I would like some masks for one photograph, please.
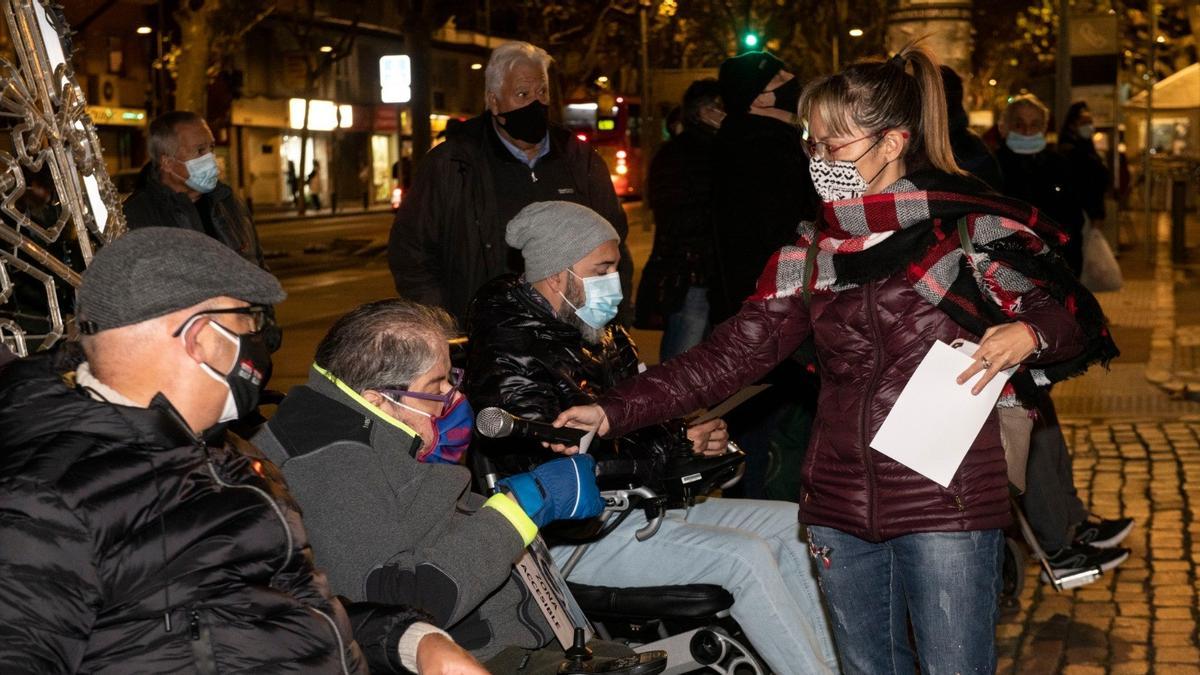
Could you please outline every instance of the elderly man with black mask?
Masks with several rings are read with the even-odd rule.
[[[446,132],[446,141],[432,150],[419,166],[411,188],[396,216],[389,241],[389,264],[400,296],[445,309],[458,319],[464,318],[471,298],[482,285],[497,275],[521,271],[521,257],[504,242],[505,224],[523,208],[536,201],[571,201],[596,210],[617,229],[623,242],[628,228],[626,217],[613,188],[609,169],[596,153],[569,130],[548,120],[550,102],[548,68],[552,59],[544,50],[526,42],[511,42],[494,49],[485,71],[487,111]],[[628,298],[633,265],[624,263],[620,274]]]
[[[264,338],[273,329],[267,307],[285,298],[275,278],[201,233],[171,228],[147,228],[131,232],[101,249],[82,278],[77,317],[84,339],[7,365],[0,373],[0,662],[5,673],[146,672],[289,672],[358,673],[375,672],[450,672],[434,668],[453,664],[474,667],[474,660],[410,609],[359,605],[348,616],[315,565],[301,516],[274,468],[245,443],[223,438],[214,429],[254,409],[270,359]],[[405,635],[414,643],[406,660],[399,647]]]

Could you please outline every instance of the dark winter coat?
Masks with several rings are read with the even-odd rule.
[[[1080,274],[1082,267],[1082,230],[1084,222],[1084,212],[1076,183],[1072,176],[1072,167],[1063,156],[1050,147],[1033,155],[1016,154],[1005,145],[1000,147],[996,154],[1004,179],[1003,194],[1026,202],[1042,211],[1061,226],[1070,239],[1059,251],[1076,276]]]
[[[648,202],[654,216],[655,230],[653,248],[642,274],[637,296],[635,325],[640,328],[662,330],[666,317],[681,308],[690,287],[707,288],[712,274],[713,248],[714,134],[688,129],[662,146],[651,162],[648,177]]]
[[[512,275],[505,275],[483,286],[472,306],[469,323],[469,357],[465,389],[475,411],[494,405],[522,418],[550,421],[568,407],[595,402],[597,397],[638,372],[639,362],[637,350],[625,328],[610,323],[598,345],[585,340],[579,330],[555,317],[548,303],[538,292]],[[635,472],[645,481],[660,467],[668,443],[684,431],[681,424],[654,425],[613,443],[597,442],[590,451],[602,466],[608,459],[641,459],[652,463]],[[526,437],[495,440],[476,437],[471,448],[486,453],[504,474],[520,473],[558,456]]]
[[[346,615],[315,566],[300,516],[281,484],[266,478],[263,465],[230,447],[205,447],[161,395],[146,410],[97,401],[72,381],[79,354],[63,349],[8,365],[0,375],[0,665],[5,673],[257,672],[366,673],[366,667]]]
[[[1004,185],[1000,167],[995,157],[983,140],[969,128],[965,113],[959,118],[952,118],[949,133],[952,152],[956,163],[960,168],[986,183],[993,190],[1000,192]]]
[[[141,171],[134,192],[124,201],[123,209],[129,229],[148,227],[175,227],[194,230],[213,237],[260,267],[266,269],[257,232],[249,212],[227,184],[219,182],[212,192],[195,203],[186,194],[176,192],[164,184],[153,164],[147,164]],[[198,209],[207,206],[212,231],[206,229],[204,220]]]
[[[1076,194],[1084,211],[1091,220],[1104,220],[1106,212],[1104,200],[1112,179],[1109,170],[1090,139],[1083,139],[1074,134],[1064,134],[1059,137],[1058,152],[1066,159]]]
[[[718,327],[704,343],[607,393],[601,400],[613,435],[722,400],[772,369],[811,334],[815,341],[821,385],[817,415],[803,469],[800,520],[806,524],[832,527],[875,543],[909,533],[1000,528],[1008,524],[1010,511],[1005,461],[995,412],[990,416],[947,489],[868,447],[898,396],[935,340],[946,342],[962,337],[978,341],[919,295],[901,273],[843,292],[813,294],[810,307],[800,296],[746,302],[735,317]],[[1030,323],[1047,341],[1040,359],[1052,362],[1076,354],[1083,335],[1068,311],[1037,289],[1024,295],[1021,319]]]
[[[782,246],[795,241],[799,222],[814,219],[819,201],[813,188],[799,128],[776,119],[752,114],[730,115],[724,120],[716,138],[716,165],[714,183],[714,219],[717,281],[710,286],[711,318],[714,325],[736,313],[742,302],[753,293],[759,275],[770,257]]]
[[[446,141],[432,150],[418,166],[415,179],[396,215],[389,240],[389,264],[398,294],[425,304],[441,306],[460,319],[466,316],[470,301],[481,286],[495,276],[524,269],[519,252],[505,244],[506,222],[501,222],[492,167],[494,161],[517,161],[498,146],[490,115],[485,113],[448,130]],[[569,168],[572,193],[559,198],[588,206],[611,223],[622,239],[622,285],[627,299],[630,295],[632,264],[623,243],[628,229],[626,217],[615,193],[605,161],[564,127],[552,125],[549,132],[551,151]]]

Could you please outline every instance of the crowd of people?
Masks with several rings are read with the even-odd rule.
[[[485,72],[487,111],[455,128],[421,163],[391,231],[388,259],[399,296],[356,307],[335,322],[315,350],[308,376],[265,421],[257,411],[280,335],[272,308],[286,296],[265,265],[249,213],[217,175],[211,132],[198,114],[171,112],[150,124],[150,160],[125,208],[131,231],[100,250],[84,274],[75,310],[80,339],[0,366],[0,660],[6,672],[273,672],[558,673],[564,651],[522,562],[548,542],[551,568],[572,559],[569,582],[608,587],[721,586],[734,598],[729,612],[766,666],[774,673],[993,673],[1004,532],[1011,522],[1010,481],[1025,493],[1021,501],[1053,569],[1112,568],[1129,556],[1119,545],[1133,521],[1093,517],[1078,499],[1048,388],[1118,354],[1097,301],[1079,281],[1081,228],[1104,219],[1103,176],[1086,106],[1071,107],[1054,149],[1044,139],[1050,116],[1035,97],[1018,97],[1003,114],[1004,145],[994,152],[967,128],[960,80],[919,45],[804,83],[767,51],[738,55],[685,93],[678,132],[650,164],[647,198],[658,228],[634,306],[625,214],[598,153],[549,118],[549,55],[518,41],[495,49]],[[947,488],[871,448],[870,441],[930,346],[966,338],[980,345],[957,383],[977,393],[1002,370],[1016,371]],[[733,437],[749,452],[743,499],[717,495],[669,507],[655,536],[641,541],[639,516],[623,520],[576,557],[580,531],[594,531],[606,480],[654,485],[672,461],[726,457]],[[586,448],[525,438],[488,439],[473,433],[475,410],[487,407],[596,434]],[[760,380],[773,385],[726,419],[689,417]],[[665,330],[661,365],[645,367],[627,327],[631,323]],[[596,660],[628,658],[628,645],[597,638],[588,643]],[[471,473],[478,456],[500,477],[493,487]],[[1012,447],[1025,446],[1028,468],[1014,480]],[[452,357],[450,343],[464,332],[465,355]],[[772,479],[786,495],[767,500]]]

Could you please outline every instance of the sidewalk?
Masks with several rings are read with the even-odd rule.
[[[300,216],[296,208],[282,208],[275,206],[256,206],[253,214],[253,218],[256,224],[274,223],[284,221],[328,219],[358,216],[392,212],[389,204],[372,204],[368,209],[363,210],[360,203],[348,206],[340,206],[335,214],[330,208],[314,209],[307,209],[305,215]]]
[[[1091,585],[1059,593],[1038,580],[1039,568],[1028,565],[1025,586],[1016,607],[1003,610],[997,633],[1000,673],[1128,674],[1200,673],[1200,645],[1197,564],[1200,560],[1199,493],[1194,497],[1187,488],[1200,483],[1200,403],[1170,396],[1147,378],[1167,374],[1166,382],[1182,374],[1189,346],[1179,337],[1200,321],[1195,269],[1176,268],[1169,259],[1169,222],[1159,219],[1160,244],[1150,260],[1143,249],[1127,252],[1120,258],[1126,282],[1119,292],[1098,294],[1122,354],[1106,373],[1102,367],[1055,387],[1054,396],[1073,455],[1076,485],[1089,509],[1106,517],[1128,516],[1136,520],[1136,528],[1123,544],[1132,550],[1129,560]]]

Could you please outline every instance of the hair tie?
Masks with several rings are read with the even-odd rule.
[[[902,52],[899,52],[889,59],[888,63],[893,66],[899,68],[900,70],[904,70],[906,66],[906,59]]]

